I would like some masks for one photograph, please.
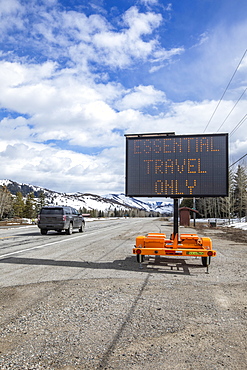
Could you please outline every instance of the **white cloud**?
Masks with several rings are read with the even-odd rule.
[[[144,34],[151,34],[153,30],[159,26],[162,20],[162,18],[161,14],[151,13],[153,12],[143,13],[139,13],[138,8],[136,7],[132,7],[128,10],[127,10],[123,16],[124,23],[129,27],[128,31],[130,35],[134,39]]]
[[[93,154],[76,153],[71,150],[63,150],[56,146],[34,143],[25,131],[20,141],[18,134],[22,130],[28,130],[27,119],[19,118],[14,122],[9,121],[12,127],[8,138],[6,121],[2,132],[6,132],[0,144],[1,168],[2,177],[26,182],[44,186],[60,191],[80,191],[85,192],[90,191],[99,194],[105,194],[111,191],[124,192],[124,153],[125,139],[116,132],[112,132],[107,126],[107,123],[100,125],[100,117],[98,123],[98,130],[92,127],[82,128],[72,126],[66,130],[71,145],[87,146],[94,145],[98,147]],[[174,131],[178,134],[201,133],[208,121],[209,112],[213,111],[217,102],[213,101],[206,101],[200,102],[187,101],[180,103],[169,103],[169,110],[165,113],[160,113],[155,116],[141,113],[138,109],[127,109],[115,114],[115,127],[127,133],[169,132]],[[240,157],[246,150],[246,126],[242,125],[238,134],[231,143],[232,160]],[[226,132],[231,129],[234,121],[242,117],[245,111],[246,101],[242,101],[235,109],[232,118],[227,120],[221,132]],[[66,131],[57,121],[55,126],[45,128],[53,138],[65,138]],[[225,112],[231,111],[234,101],[222,101],[222,110],[213,129],[214,133],[225,116]],[[100,146],[106,147],[101,152],[98,150]],[[11,135],[17,131],[16,136],[11,138]],[[153,92],[152,86],[149,91]],[[56,132],[53,128],[58,127]]]
[[[108,192],[107,187],[111,182],[115,185],[119,179],[118,175],[114,174],[114,165],[107,164],[107,160],[102,156],[91,156],[66,150],[60,150],[40,144],[28,143],[19,144],[14,142],[10,144],[2,142],[0,155],[1,159],[3,177],[9,178],[13,179],[14,174],[14,180],[22,182],[25,177],[25,182],[47,187],[46,183],[50,183],[51,189],[56,189],[59,191],[75,191],[75,189],[82,192],[87,192],[89,188],[99,194],[103,194]],[[124,170],[122,165],[122,175]],[[124,191],[121,187],[120,191]]]
[[[247,142],[247,138],[245,137],[246,138],[238,139],[235,142],[231,143],[231,156],[236,159],[236,154],[238,157],[239,158],[246,154]]]
[[[161,14],[149,13],[139,13],[137,7],[132,7],[123,15],[124,28],[119,32],[109,30],[101,33],[96,33],[92,38],[93,45],[96,49],[96,59],[98,56],[104,64],[122,68],[132,64],[134,59],[136,58],[145,60],[147,57],[151,57],[152,51],[153,53],[160,44],[154,38],[149,41],[143,41],[142,36],[145,35],[150,34],[159,26],[162,19]]]
[[[0,14],[1,16],[5,16],[9,14],[16,14],[19,10],[23,9],[17,0],[7,0],[9,1],[4,0],[0,0]]]
[[[121,28],[117,31],[102,15],[94,14],[88,17],[84,14],[73,11],[60,11],[54,7],[52,11],[46,12],[43,7],[41,12],[37,5],[34,8],[36,12],[40,11],[41,15],[40,21],[28,24],[32,29],[32,33],[35,38],[36,47],[45,55],[51,58],[56,58],[63,57],[70,58],[75,63],[82,66],[86,70],[88,65],[92,62],[102,63],[107,66],[125,68],[133,64],[136,59],[145,60],[148,58],[152,58],[155,53],[163,53],[163,59],[167,59],[181,51],[175,48],[170,52],[161,47],[159,42],[152,34],[160,25],[162,21],[162,14],[151,12],[142,13],[134,6],[129,9],[123,14],[122,19]],[[149,37],[144,40],[144,35]]]
[[[140,85],[128,92],[126,94],[121,100],[116,103],[116,107],[119,109],[123,110],[128,109],[139,109],[146,108],[151,105],[155,105],[161,103],[165,103],[166,101],[166,97],[164,93],[164,92],[156,90],[153,86],[144,86]]]
[[[39,65],[35,64],[29,64],[13,63],[2,61],[0,63],[0,84],[1,88],[17,87],[23,84],[27,85],[28,84],[33,84],[39,82],[44,79],[48,79],[53,76],[57,66],[57,64],[53,62],[49,62],[49,61]]]
[[[142,3],[145,5],[153,5],[158,4],[158,0],[139,0],[141,4]]]
[[[31,123],[50,127],[51,122],[59,120],[59,124],[65,124],[72,119],[75,120],[75,126],[82,120],[86,123],[87,122],[91,125],[99,122],[110,121],[110,117],[114,115],[114,111],[103,100],[102,85],[98,92],[93,82],[88,82],[80,83],[76,76],[67,74],[66,70],[57,74],[53,63],[48,63],[39,66],[33,65],[28,65],[24,66],[18,63],[8,63],[2,63],[0,71],[0,106],[23,114],[28,114],[32,116]]]
[[[15,119],[9,118],[4,118],[1,122],[0,120],[1,139],[4,140],[9,140],[7,139],[15,140],[15,139],[20,141],[25,140],[29,140],[32,133],[31,129],[28,125],[28,120],[25,118],[20,116]]]
[[[187,51],[182,47],[163,48],[156,33],[163,21],[161,14],[152,12],[141,13],[135,6],[126,11],[119,20],[118,29],[101,15],[95,14],[90,16],[74,11],[62,11],[55,0],[48,0],[39,8],[36,1],[31,1],[30,13],[40,10],[40,17],[23,22],[27,14],[20,2],[12,0],[8,2],[0,0],[0,7],[8,25],[3,31],[2,38],[7,37],[10,29],[22,29],[23,33],[9,34],[8,42],[13,46],[13,50],[1,52],[0,71],[0,140],[1,177],[35,184],[61,191],[91,191],[99,194],[124,191],[124,154],[125,140],[122,133],[174,132],[178,134],[201,133],[214,110],[224,87],[222,81],[228,81],[243,52],[242,45],[246,45],[246,24],[242,23],[227,30],[221,25],[202,34],[199,42]],[[207,131],[215,133],[247,83],[247,57],[242,63],[227,97],[221,103]],[[246,124],[243,124],[232,137],[230,144],[232,155],[236,159],[245,153],[247,140]],[[145,66],[145,71],[153,72],[146,84],[146,76],[132,81],[125,72],[126,80],[112,81],[111,73],[116,73],[117,69],[137,68],[141,69]],[[230,132],[246,113],[246,97],[242,98],[220,131]],[[23,41],[32,42],[33,50],[32,58],[16,56],[15,51],[16,45],[24,46]],[[173,88],[177,99],[182,90],[185,97],[178,102],[165,98]],[[141,0],[146,6],[159,5],[155,0]],[[182,59],[178,63],[170,64],[175,55]],[[27,29],[23,28],[29,21],[30,36],[26,36]],[[188,91],[192,91],[195,97],[191,98]],[[170,65],[167,70],[160,69],[166,65]],[[214,87],[216,92],[212,100],[212,92]],[[47,9],[44,4],[52,7]]]
[[[23,29],[24,27],[24,23],[22,17],[25,11],[24,7],[20,4],[18,0],[0,0],[0,30],[1,32],[0,39],[5,37],[7,31],[11,29]]]

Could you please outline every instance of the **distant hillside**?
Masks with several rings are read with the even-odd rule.
[[[127,197],[123,194],[110,194],[103,196],[87,193],[81,193],[79,192],[70,194],[57,192],[44,188],[28,184],[15,182],[11,180],[0,180],[0,185],[5,185],[10,192],[14,195],[16,195],[18,191],[22,193],[24,197],[33,192],[35,197],[38,198],[41,193],[45,194],[47,204],[60,205],[68,205],[77,209],[81,208],[82,209],[92,210],[94,209],[98,211],[108,212],[116,210],[119,211],[126,211],[126,213],[132,210],[137,210],[155,214],[171,215],[173,208],[173,204],[168,202],[144,202],[134,198]]]

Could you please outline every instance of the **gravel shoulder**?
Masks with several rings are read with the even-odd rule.
[[[213,260],[208,274],[198,258],[170,258],[150,259],[140,268],[130,250],[135,241],[123,232],[112,236],[112,242],[120,242],[121,247],[114,259],[108,257],[101,261],[86,261],[83,266],[85,272],[84,277],[73,279],[4,287],[0,288],[0,322],[1,326],[0,341],[0,369],[35,369],[66,370],[89,369],[208,369],[246,369],[246,313],[247,309],[246,294],[246,268],[247,232],[237,239],[225,229],[200,229],[197,233],[201,236],[210,236],[217,254]],[[156,220],[157,229],[170,231],[172,227],[162,221]],[[195,232],[195,230],[182,228],[181,232]]]

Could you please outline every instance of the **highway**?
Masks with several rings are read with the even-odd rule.
[[[1,273],[0,286],[10,286],[50,281],[56,281],[68,279],[79,279],[86,276],[91,277],[90,270],[109,270],[110,264],[116,265],[118,260],[122,262],[128,257],[135,262],[135,258],[132,254],[132,250],[137,234],[147,233],[150,227],[154,232],[159,232],[161,225],[151,219],[136,219],[107,220],[86,222],[86,229],[84,233],[74,231],[72,235],[60,234],[54,231],[50,231],[47,235],[41,235],[37,225],[32,225],[24,227],[5,229],[0,229],[0,255]],[[111,276],[110,271],[105,276]],[[169,230],[172,226],[168,226]]]
[[[52,232],[42,236],[36,225],[14,228],[0,228],[0,369],[6,370],[35,369],[39,370],[122,369],[191,369],[200,370],[225,368],[230,369],[246,369],[246,301],[244,293],[246,289],[246,266],[244,257],[247,247],[245,241],[233,242],[221,229],[203,229],[198,231],[199,236],[210,236],[218,256],[213,258],[208,274],[199,257],[175,257],[148,258],[142,265],[138,264],[132,250],[136,236],[156,232],[171,234],[173,227],[170,222],[157,217],[87,221],[84,234],[74,231],[72,235]],[[182,233],[193,233],[194,229],[182,228]]]

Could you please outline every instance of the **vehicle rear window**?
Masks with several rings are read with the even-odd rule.
[[[63,209],[61,208],[44,208],[41,210],[41,214],[53,214],[62,215],[63,213]]]
[[[67,207],[64,208],[66,214],[71,214],[72,213],[71,208]]]

